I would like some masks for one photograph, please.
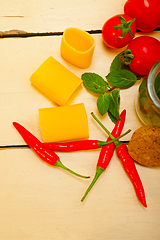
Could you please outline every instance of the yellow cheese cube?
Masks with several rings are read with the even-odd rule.
[[[84,139],[89,137],[89,132],[87,115],[85,109],[84,105],[85,104],[81,103],[79,104],[69,105],[65,106],[49,108],[45,108],[39,109],[39,117],[41,129],[43,140],[45,142],[56,142],[72,140],[80,139]]]
[[[61,106],[66,104],[69,99],[73,93],[78,87],[82,82],[82,80],[66,68],[55,59],[52,56],[45,60],[39,68],[31,75],[30,80],[33,85],[34,85],[50,99],[56,103]]]

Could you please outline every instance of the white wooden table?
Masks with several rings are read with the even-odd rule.
[[[38,114],[38,108],[56,106],[31,86],[29,79],[31,75],[40,65],[46,59],[50,56],[54,57],[67,68],[80,77],[85,72],[95,72],[104,77],[108,74],[111,61],[122,50],[114,50],[106,48],[103,43],[100,32],[104,22],[110,17],[118,13],[123,13],[124,0],[75,0],[37,0],[33,1],[11,0],[1,1],[0,14],[0,51],[1,55],[0,60],[0,157],[0,239],[5,240],[83,240],[136,240],[160,240],[160,169],[146,168],[136,164],[145,188],[148,208],[144,209],[138,201],[131,183],[123,169],[115,152],[111,162],[83,203],[80,200],[95,174],[96,165],[100,150],[71,153],[59,153],[60,158],[65,165],[80,173],[91,176],[90,181],[77,178],[60,169],[49,166],[43,162],[27,147],[21,147],[26,144],[12,125],[12,121],[18,121],[30,130],[37,137],[42,140]],[[96,46],[91,66],[87,69],[80,69],[63,60],[60,54],[60,45],[63,31],[69,27],[76,27],[90,32],[94,38]],[[113,125],[107,115],[101,117],[98,113],[96,106],[96,96],[89,93],[82,85],[76,97],[72,100],[70,104],[84,102],[88,117],[90,139],[106,140],[106,135],[94,121],[90,115],[91,111],[95,112],[107,127],[112,131]],[[127,116],[124,131],[131,128],[132,132],[122,139],[129,140],[133,131],[142,125],[135,113],[134,104],[138,83],[129,89],[121,91],[121,102],[120,109],[127,109]],[[155,31],[149,34],[160,40],[160,31]]]

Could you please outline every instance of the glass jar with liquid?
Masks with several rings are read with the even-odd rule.
[[[151,125],[160,126],[160,61],[158,61],[153,67],[150,72],[147,79],[145,79],[141,82],[138,93],[138,96],[135,103],[136,111],[138,116],[142,122],[146,125]]]

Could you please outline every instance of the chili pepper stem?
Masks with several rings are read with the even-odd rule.
[[[104,172],[108,165],[113,155],[114,149],[115,148],[114,144],[111,144],[107,146],[103,145],[101,150],[97,164],[97,166],[95,176],[91,183],[86,192],[82,198],[81,201],[84,201],[85,198],[97,180],[102,173]],[[116,138],[117,139],[121,133],[124,125],[125,120],[126,112],[127,111],[123,110],[120,116],[121,120],[117,120],[117,121],[113,130],[112,129],[112,133]],[[111,138],[108,138],[107,141],[109,144],[109,139]],[[121,136],[122,138],[122,135]]]
[[[120,141],[115,139],[115,138],[109,131],[99,120],[94,114],[93,111],[91,114],[92,116],[97,122],[104,130],[109,136],[112,140],[116,140],[114,142],[116,146],[117,147],[121,145],[123,143],[121,142]],[[132,130],[129,129],[126,133],[130,132]]]
[[[99,177],[104,171],[105,169],[102,168],[97,166],[96,173],[94,178],[89,186],[81,200],[81,202],[83,202],[89,192],[92,188],[95,183]]]
[[[56,166],[60,167],[69,172],[72,174],[76,175],[77,177],[86,178],[90,178],[90,176],[84,176],[79,174],[75,172],[63,165],[63,163],[59,160],[61,159],[58,159],[55,164],[54,166]]]
[[[82,178],[89,178],[88,176],[84,176],[74,172],[74,171],[71,170],[64,166],[60,160],[58,155],[53,151],[42,146],[42,143],[30,132],[20,124],[16,122],[13,122],[14,127],[15,127],[20,134],[24,140],[33,151],[43,160],[47,163],[53,166],[58,166],[75,175]]]
[[[114,143],[118,141],[119,139],[128,134],[131,130],[130,128],[129,130],[128,130],[123,134],[116,138],[113,137],[113,135],[112,135],[113,139],[109,141],[105,142],[101,141],[99,141],[99,145],[102,147],[109,144],[114,142]]]
[[[109,132],[107,128],[105,128],[105,127],[99,120],[92,111],[91,114],[92,116],[104,130],[110,137],[112,140],[115,139],[111,133]]]

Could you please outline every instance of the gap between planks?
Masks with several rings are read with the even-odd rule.
[[[0,146],[0,150],[4,150],[13,149],[22,149],[31,148],[27,145],[7,145],[3,146]]]
[[[37,33],[27,32],[19,30],[10,30],[8,31],[0,31],[0,38],[16,38],[14,37],[23,38],[34,37],[49,36],[59,36],[63,35],[63,32],[47,32]],[[88,31],[85,31],[91,34],[97,34],[101,33],[101,30],[92,30]]]
[[[63,35],[63,31],[57,32],[42,32],[40,33],[28,32],[20,30],[11,30],[7,31],[0,31],[0,38],[23,38],[34,37],[51,36],[59,36]],[[91,34],[99,34],[103,32],[100,30],[87,30],[89,31],[85,31]],[[152,31],[160,31],[160,27],[159,27]],[[137,32],[142,32],[138,30],[137,30]]]

